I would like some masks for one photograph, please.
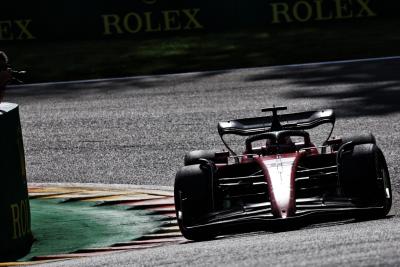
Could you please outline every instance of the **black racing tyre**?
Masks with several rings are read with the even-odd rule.
[[[218,153],[218,151],[210,150],[197,150],[189,152],[185,156],[184,161],[184,165],[186,166],[191,165],[198,164],[202,163],[200,159],[205,159],[211,161],[215,163],[228,163],[228,157],[223,157],[225,156],[220,157],[216,157],[216,153]]]
[[[385,216],[389,213],[392,203],[392,196],[390,179],[386,161],[382,152],[375,144],[370,143],[368,144],[355,145],[353,149],[343,152],[339,164],[339,177],[341,187],[345,196],[356,199],[358,203],[368,206],[381,206],[382,208],[370,215],[381,217]]]
[[[373,134],[363,134],[361,135],[357,135],[345,137],[341,138],[342,142],[333,146],[334,150],[339,150],[339,149],[342,145],[350,142],[355,145],[362,144],[376,144],[376,140]]]
[[[375,214],[378,217],[385,217],[390,211],[392,204],[392,193],[391,182],[389,173],[386,161],[382,151],[379,149],[378,155],[379,164],[377,169],[378,195],[380,202],[383,207],[380,211]]]
[[[213,203],[212,170],[209,165],[204,165],[197,164],[195,165],[185,166],[180,169],[176,175],[174,187],[174,192],[175,206],[178,224],[183,236],[188,239],[196,241],[213,239],[217,233],[203,227],[201,228],[189,228],[200,222],[206,215],[212,211]]]
[[[376,140],[373,134],[364,134],[362,135],[357,135],[353,136],[345,137],[342,138],[342,144],[346,143],[351,141],[352,143],[357,144],[376,144]]]

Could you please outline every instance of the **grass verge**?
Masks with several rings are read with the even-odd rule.
[[[148,212],[139,210],[128,210],[123,206],[92,206],[96,203],[82,201],[66,203],[60,203],[59,200],[50,200],[30,199],[32,222],[32,230],[35,240],[31,249],[30,253],[18,261],[25,261],[37,256],[61,254],[71,253],[80,249],[106,247],[118,242],[126,242],[151,232],[162,224],[156,220],[157,216],[148,214]]]

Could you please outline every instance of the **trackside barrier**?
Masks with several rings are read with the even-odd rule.
[[[280,29],[290,28],[294,25],[317,25],[328,28],[339,23],[339,27],[351,27],[352,23],[362,20],[398,19],[400,4],[399,0],[250,0],[220,0],[216,1],[192,0],[89,0],[82,1],[76,0],[46,0],[36,1],[14,0],[12,1],[3,1],[0,10],[0,41],[62,40],[87,39],[141,38],[145,36],[182,34],[189,32],[216,32],[228,30],[259,29],[270,29],[276,27]]]
[[[33,240],[33,236],[31,230],[31,225],[30,210],[27,187],[24,152],[18,104],[2,103],[0,105],[0,261],[6,261],[15,260],[27,254],[30,250]]]

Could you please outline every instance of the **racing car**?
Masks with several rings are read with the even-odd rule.
[[[218,122],[218,132],[227,151],[201,150],[191,151],[185,155],[184,165],[176,174],[174,186],[174,195],[177,219],[180,230],[186,239],[197,241],[211,239],[231,229],[238,231],[247,229],[246,225],[279,225],[321,215],[331,215],[335,216],[343,214],[355,218],[375,218],[384,217],[389,213],[392,203],[391,183],[385,157],[372,134],[355,136],[344,138],[331,138],[336,118],[333,109],[295,113],[277,114],[288,107],[274,107],[261,110],[265,112],[272,112],[271,115]],[[313,143],[310,137],[310,130],[325,124],[331,127],[327,138],[318,146]],[[236,135],[245,139],[243,153],[237,154],[225,141],[227,135]]]

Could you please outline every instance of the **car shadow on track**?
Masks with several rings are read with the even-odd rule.
[[[274,234],[294,231],[298,231],[331,227],[351,224],[355,224],[365,222],[371,222],[376,221],[389,220],[395,218],[395,215],[389,215],[383,218],[375,218],[361,217],[354,218],[347,216],[339,216],[336,214],[322,217],[318,219],[310,220],[297,221],[296,223],[285,224],[281,223],[277,225],[259,225],[255,224],[244,228],[243,227],[233,228],[228,231],[217,236],[214,240],[228,239],[246,237],[254,235],[267,234]],[[213,240],[206,240],[204,241],[188,241],[184,243],[208,242]]]

